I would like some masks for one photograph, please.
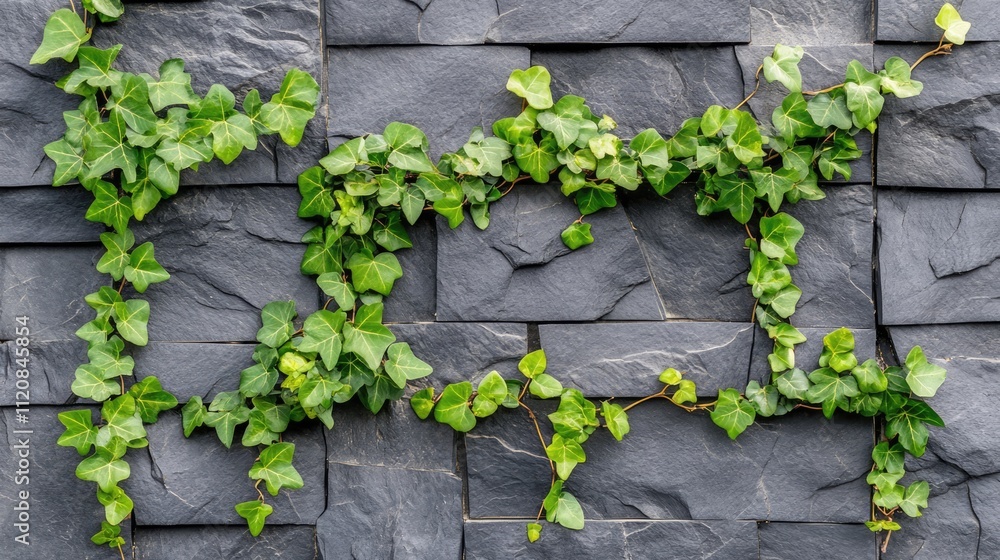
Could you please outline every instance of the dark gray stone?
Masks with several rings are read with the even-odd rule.
[[[450,473],[417,470],[347,465],[331,463],[329,467],[329,498],[328,509],[317,522],[318,547],[320,558],[327,560],[350,558],[369,560],[391,558],[457,560],[462,557],[462,479]]]
[[[922,41],[927,43],[939,41],[941,35],[941,29],[935,25],[934,20],[942,3],[936,0],[877,0],[877,16],[876,37],[877,41]],[[1000,21],[996,19],[995,4],[989,0],[964,0],[954,3],[959,9],[963,19],[973,24],[966,38],[971,41],[1000,41]]]
[[[819,368],[818,359],[823,350],[823,337],[836,329],[824,328],[814,328],[800,327],[799,330],[807,337],[807,341],[797,346],[795,350],[796,367],[810,373]],[[767,357],[773,350],[773,340],[768,337],[767,332],[758,328],[754,341],[753,357],[751,362],[750,379],[757,380],[762,383],[769,382],[771,371]],[[876,348],[876,331],[872,329],[855,329],[851,330],[855,338],[855,348],[854,353],[859,362],[879,358]]]
[[[94,266],[104,250],[88,245],[73,247],[39,246],[36,247],[12,246],[0,248],[0,285],[4,286],[0,298],[0,339],[8,340],[15,339],[16,317],[27,316],[31,343],[56,340],[75,340],[74,333],[81,326],[92,319],[95,312],[84,302],[84,297],[110,282],[110,278],[97,272]]]
[[[663,323],[623,323],[544,325],[539,326],[542,347],[546,350],[548,370],[566,385],[577,387],[586,395],[594,397],[642,397],[656,392],[663,387],[657,380],[659,373],[668,367],[678,369],[698,385],[699,396],[715,396],[719,389],[745,386],[754,336],[752,323],[667,322]]]
[[[693,185],[682,184],[666,197],[660,197],[648,190],[623,196],[623,204],[648,264],[653,283],[661,297],[667,318],[721,321],[746,321],[751,318],[754,300],[746,283],[749,261],[744,245],[746,233],[727,213],[702,218],[695,211]]]
[[[805,54],[799,64],[803,80],[804,91],[819,90],[843,82],[847,66],[853,60],[858,60],[866,68],[873,68],[874,58],[872,45],[839,45],[835,46],[814,46],[805,48]],[[747,104],[750,110],[770,130],[774,108],[779,106],[788,92],[779,82],[768,83],[761,72],[759,89]],[[736,53],[742,69],[745,95],[749,95],[755,88],[755,75],[764,58],[772,54],[774,45],[762,46],[736,46]],[[859,183],[872,181],[872,135],[865,130],[854,138],[863,156],[850,164],[852,171],[850,181]],[[839,7],[848,2],[833,0],[829,3]],[[779,38],[777,42],[788,45],[798,43]],[[845,182],[841,175],[836,175],[834,182]],[[809,9],[803,5],[788,2],[789,6],[794,5]],[[870,9],[870,3],[865,9]]]
[[[630,138],[642,130],[652,127],[665,136],[673,135],[685,119],[701,115],[712,103],[732,107],[743,99],[743,77],[732,47],[681,48],[616,47],[584,50],[537,50],[532,53],[531,64],[546,66],[551,73],[553,96],[572,94],[584,97],[595,114],[608,114],[618,122],[617,134],[624,138]]]
[[[504,323],[424,323],[393,325],[389,327],[399,341],[408,343],[415,355],[433,367],[432,375],[422,380],[413,381],[414,386],[431,385],[437,386],[469,380],[476,381],[495,369],[507,378],[520,377],[517,366],[520,360],[528,351],[527,329],[524,324]]]
[[[94,37],[94,43],[103,48],[120,42],[125,45],[118,58],[121,68],[129,71],[156,74],[162,61],[172,58],[183,58],[197,94],[204,94],[213,83],[225,84],[241,101],[248,89],[257,88],[265,102],[277,91],[286,72],[292,68],[301,68],[322,84],[323,56],[320,4],[317,0],[292,0],[275,3],[268,0],[251,0],[235,3],[224,0],[205,0],[196,2],[131,3],[126,14],[117,24],[101,27]],[[201,167],[197,173],[187,172],[181,175],[184,184],[229,184],[294,183],[298,174],[312,165],[326,153],[324,124],[325,103],[306,130],[303,140],[296,148],[289,148],[275,136],[265,139],[255,152],[245,152],[229,167],[218,161]]]
[[[758,423],[733,442],[703,414],[691,414],[659,401],[629,411],[632,432],[619,444],[604,430],[593,434],[586,444],[587,462],[576,467],[566,488],[578,498],[588,519],[719,519],[857,523],[869,519],[870,495],[864,478],[870,468],[872,429],[871,420],[839,416],[828,422],[818,413],[804,412]],[[466,435],[470,518],[512,517],[533,518],[550,485],[549,467],[527,415],[520,410],[503,412],[480,422],[475,431]],[[532,406],[541,415],[552,410],[555,404],[547,401]],[[543,420],[543,433],[548,432],[548,423]]]
[[[165,390],[170,391],[183,405],[191,396],[198,396],[208,403],[219,392],[239,389],[240,371],[253,365],[252,355],[255,344],[219,344],[162,342],[152,341],[147,346],[134,348],[131,354],[135,361],[135,376],[138,381],[149,376],[156,376]]]
[[[654,283],[650,281],[637,286],[620,299],[611,312],[600,318],[605,321],[626,321],[632,318],[643,317],[649,320],[662,320],[666,318],[660,296]]]
[[[37,342],[31,340],[28,348],[27,364],[18,364],[17,360],[24,358],[16,356],[16,341],[8,341],[0,346],[0,406],[9,406],[20,400],[15,393],[19,370],[27,370],[31,405],[58,405],[72,402],[75,398],[70,388],[74,377],[73,373],[79,364],[87,362],[87,344],[81,340],[76,339],[63,341]]]
[[[27,188],[11,188],[0,190],[0,243],[59,243],[98,242],[100,234],[106,230],[102,224],[86,221],[84,216],[94,197],[78,185],[57,189],[49,187]]]
[[[854,560],[879,559],[875,535],[864,525],[824,524],[761,523],[760,528],[760,560],[799,560],[805,558],[816,560],[838,560],[848,558]]]
[[[936,192],[880,191],[878,198],[878,227],[881,321],[889,325],[1000,321],[1000,298],[996,287],[1000,284],[1000,203],[1000,195],[983,193],[965,193],[959,196]]]
[[[980,43],[955,47],[953,55],[933,57],[923,62],[913,73],[913,78],[923,82],[924,90],[919,96],[905,99],[887,98],[880,121],[878,159],[879,185],[975,189],[1000,187],[1000,110],[996,107],[1000,92],[1000,75],[985,69],[993,68],[1000,54],[1000,43]],[[934,45],[881,45],[876,48],[875,59],[879,66],[890,56],[900,56],[912,62]]]
[[[280,558],[284,560],[312,560],[316,559],[315,528],[305,526],[273,526],[268,524],[259,537],[252,537],[245,528],[217,526],[195,527],[138,527],[135,532],[136,560],[172,560],[182,558],[224,558],[234,560],[262,560],[266,558]]]
[[[184,438],[179,411],[162,412],[157,423],[147,426],[149,448],[130,452],[131,477],[121,485],[135,501],[135,521],[139,525],[245,525],[246,521],[235,513],[234,505],[258,498],[253,482],[247,474],[259,453],[258,447],[246,448],[241,445],[242,430],[237,430],[232,449],[226,449],[218,439],[213,428],[198,428],[189,438]],[[297,490],[281,490],[277,497],[266,494],[266,501],[275,508],[267,520],[268,525],[296,524],[313,525],[324,509],[325,446],[319,423],[310,422],[308,426],[294,426],[284,433],[284,440],[295,444],[293,464],[304,480],[304,488]]]
[[[389,322],[407,322],[434,321],[436,309],[437,241],[435,222],[429,217],[425,217],[412,226],[406,227],[413,244],[412,248],[395,252],[403,272],[403,277],[395,282],[390,297],[385,298],[384,321]]]
[[[318,308],[319,290],[313,279],[302,275],[298,269],[306,246],[299,241],[312,224],[294,216],[301,198],[294,187],[248,187],[243,188],[207,188],[186,190],[134,228],[137,242],[152,241],[156,249],[156,258],[172,275],[169,281],[151,286],[145,294],[152,308],[149,326],[149,339],[173,341],[253,341],[260,324],[260,308],[274,300],[295,300],[302,317]]]
[[[328,126],[328,136],[342,138],[380,132],[389,122],[402,121],[420,127],[428,136],[432,157],[459,149],[467,140],[472,129],[478,126],[488,131],[495,120],[520,113],[520,99],[506,90],[505,85],[512,70],[530,66],[530,52],[524,47],[422,47],[416,48],[376,47],[372,48],[338,48],[329,50],[329,97],[333,107]],[[331,144],[338,142],[338,138],[331,138]]]
[[[468,521],[465,525],[466,560],[504,558],[533,559],[570,558],[640,558],[654,560],[676,559],[727,560],[739,558],[755,558],[757,554],[757,528],[755,522],[721,521],[662,522],[652,521],[609,521],[587,520],[585,528],[579,531],[567,530],[555,524],[543,523],[542,539],[532,544],[527,543],[524,521]]]
[[[575,203],[563,196],[556,185],[528,185],[517,189],[492,206],[490,227],[482,232],[468,220],[453,231],[440,219],[438,230],[438,321],[473,321],[477,320],[528,321],[596,320],[612,311],[619,300],[638,286],[650,281],[648,270],[626,215],[619,206],[588,216],[596,242],[573,252],[562,243],[560,232],[580,215]],[[656,320],[661,318],[658,301],[651,298],[643,311],[627,319]]]
[[[747,23],[749,0],[676,1],[652,4],[638,0],[630,0],[609,4],[588,2],[584,5],[568,1],[539,3],[519,0],[381,0],[365,3],[336,0],[328,4],[327,15],[328,42],[335,45],[383,44],[569,43],[746,42],[750,40],[750,27]]]
[[[94,483],[80,480],[74,475],[76,467],[82,459],[74,448],[57,446],[55,442],[65,429],[56,416],[67,408],[32,406],[27,412],[29,420],[27,424],[16,422],[14,408],[0,408],[0,428],[5,436],[0,458],[0,500],[3,504],[0,514],[0,536],[5,544],[5,557],[38,559],[69,558],[84,560],[114,560],[120,558],[118,550],[93,545],[89,538],[100,530],[100,523],[104,518],[104,509],[96,499]],[[29,545],[24,546],[12,540],[21,533],[13,524],[19,523],[19,511],[14,508],[19,505],[21,491],[28,491]],[[24,448],[23,439],[27,439],[28,469],[19,467],[19,454]],[[127,539],[123,549],[127,551],[131,549],[131,531],[127,520],[121,535]],[[14,430],[33,430],[32,434],[15,434]]]
[[[751,0],[750,14],[752,42],[756,44],[815,45],[842,45],[872,42],[872,0],[813,0],[794,2],[783,0]]]
[[[42,40],[44,26],[50,14],[66,4],[60,0],[39,0],[7,2],[4,18],[0,18],[0,36],[7,38],[6,47],[0,57],[0,97],[4,100],[0,108],[0,177],[0,186],[43,185],[50,184],[54,166],[43,153],[43,146],[58,139],[66,129],[61,112],[74,109],[79,103],[79,98],[65,94],[53,85],[57,80],[71,71],[70,65],[58,59],[43,65],[29,65],[30,58]]]

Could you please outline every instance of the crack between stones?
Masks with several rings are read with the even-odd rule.
[[[975,519],[977,526],[977,538],[975,559],[979,560],[979,554],[982,538],[982,523],[976,511],[973,503],[970,485],[966,484],[967,493],[970,511]]]

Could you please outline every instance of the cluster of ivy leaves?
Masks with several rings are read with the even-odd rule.
[[[83,18],[73,8],[54,11],[45,25],[42,42],[30,60],[35,65],[59,58],[78,66],[55,84],[65,92],[83,98],[77,110],[62,113],[67,127],[63,137],[45,146],[44,151],[55,163],[53,186],[77,183],[95,197],[84,217],[111,228],[99,237],[106,250],[95,266],[99,272],[110,275],[117,288],[106,286],[84,298],[96,315],[75,333],[88,344],[88,361],[77,368],[72,386],[74,395],[101,403],[101,421],[95,426],[90,409],[73,410],[58,414],[66,429],[57,443],[75,448],[85,457],[75,472],[79,478],[97,483],[97,498],[105,508],[105,520],[92,541],[119,549],[124,542],[118,525],[132,513],[133,502],[118,484],[131,474],[124,456],[128,449],[148,446],[144,424],[156,422],[158,414],[179,404],[154,376],[148,376],[126,388],[125,378],[133,376],[134,362],[126,353],[126,342],[139,347],[148,343],[149,302],[128,293],[144,294],[151,285],[170,279],[169,273],[156,261],[152,242],[138,244],[129,226],[132,220],[143,220],[160,202],[178,192],[181,172],[217,158],[229,165],[245,149],[256,149],[258,136],[277,134],[291,147],[300,143],[306,123],[314,116],[320,88],[309,74],[293,68],[285,77],[278,92],[265,104],[256,90],[249,91],[238,111],[234,94],[223,85],[213,84],[203,97],[196,94],[181,59],[164,61],[157,77],[118,70],[113,65],[123,45],[102,49],[88,45],[93,30],[84,22],[113,22],[125,12],[120,0],[83,0]]]

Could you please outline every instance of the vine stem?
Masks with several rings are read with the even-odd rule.
[[[122,548],[120,544],[117,547],[121,557],[121,560],[125,560],[125,556]]]
[[[520,176],[512,181],[508,187],[501,195],[501,197],[505,196],[510,193],[514,186],[519,182],[530,177],[526,175],[524,176]]]
[[[78,15],[78,13],[75,4],[73,0],[69,0],[69,3],[73,12]]]
[[[259,486],[263,479],[258,479],[254,485],[254,489],[258,492],[259,496],[259,501],[264,504],[264,496],[262,492],[260,491]]]
[[[119,286],[117,291],[120,296],[126,284],[126,280],[127,279],[123,278],[120,285]]]
[[[538,422],[537,417],[532,409],[526,405],[519,399],[518,402],[519,406],[526,410],[533,424],[540,443],[544,451],[546,448],[545,441]],[[554,483],[556,475],[556,470],[553,461],[545,455],[548,460],[552,477],[552,483]]]
[[[755,86],[753,90],[745,99],[735,106],[733,110],[738,109],[748,102],[758,91],[760,84],[760,74],[763,68],[763,65],[759,65],[755,73]]]
[[[647,396],[640,399],[622,408],[623,412],[626,412],[640,404],[658,398],[667,398],[666,393],[668,387],[666,386],[658,392]]]

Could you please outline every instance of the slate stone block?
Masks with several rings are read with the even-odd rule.
[[[922,41],[928,43],[938,41],[941,35],[941,29],[935,25],[934,20],[942,3],[935,0],[878,0],[876,4],[877,14],[876,39],[880,41]],[[956,4],[964,20],[972,22],[972,27],[967,36],[969,41],[1000,41],[1000,21],[996,19],[995,4],[988,0],[965,0]]]
[[[805,54],[799,64],[805,91],[818,90],[843,82],[847,66],[853,60],[858,60],[866,69],[872,69],[874,64],[873,45],[838,45],[834,46],[812,46],[804,48]],[[760,77],[760,88],[747,105],[759,121],[771,128],[773,110],[780,106],[788,91],[778,82],[768,83],[762,73]],[[774,45],[736,46],[736,52],[742,71],[745,95],[749,95],[755,88],[755,75],[764,58],[772,54]],[[862,157],[849,165],[852,171],[850,181],[859,183],[872,181],[872,135],[863,131],[854,138],[862,153]],[[842,9],[848,2],[832,0],[830,4]],[[776,42],[788,45],[797,43],[779,38]],[[839,174],[834,177],[834,182],[846,182]],[[788,5],[802,6],[788,2]]]
[[[155,75],[162,61],[173,58],[184,59],[196,93],[203,95],[213,83],[224,84],[241,102],[248,89],[257,88],[265,102],[277,91],[286,72],[292,68],[303,69],[322,84],[323,62],[320,3],[315,0],[292,0],[275,3],[268,0],[251,0],[234,3],[223,0],[204,0],[197,2],[133,3],[128,6],[126,16],[113,25],[104,26],[94,35],[94,43],[102,49],[120,42],[125,45],[118,57],[120,68],[133,72],[146,72]],[[201,167],[197,173],[189,171],[181,175],[185,184],[230,184],[295,183],[298,174],[326,154],[324,126],[325,107],[325,102],[318,108],[317,117],[308,125],[302,142],[295,148],[288,147],[275,136],[265,138],[255,152],[245,152],[228,167],[217,161]]]
[[[407,122],[421,128],[429,137],[431,156],[436,159],[443,152],[457,150],[465,143],[474,127],[483,127],[488,133],[494,121],[520,113],[520,99],[506,90],[505,85],[512,70],[530,66],[530,51],[520,47],[426,47],[337,48],[329,50],[329,97],[332,108],[328,126],[331,145],[343,138],[381,132],[388,123],[395,121]]]
[[[506,378],[521,377],[516,365],[528,351],[527,328],[524,324],[505,323],[423,323],[389,325],[390,330],[396,335],[398,341],[408,343],[415,355],[433,367],[433,373],[429,377],[411,382],[415,386],[433,385],[437,387],[468,380],[476,382],[492,370],[498,371]]]
[[[442,219],[438,223],[438,321],[531,321],[596,320],[611,312],[624,296],[649,280],[648,270],[625,213],[618,206],[588,216],[596,242],[573,252],[565,246],[560,237],[561,231],[580,216],[576,205],[561,194],[557,185],[524,185],[491,206],[491,225],[482,232],[468,220],[452,231]],[[627,318],[635,320],[660,320],[658,301],[650,299],[643,313]]]
[[[845,558],[860,560],[868,559],[875,560],[879,558],[875,536],[865,525],[841,524],[761,523],[760,528],[760,560],[798,560],[804,558],[819,560],[837,560]]]
[[[743,77],[733,49],[729,47],[610,47],[597,49],[573,50],[534,50],[530,63],[547,67],[552,76],[552,90],[555,97],[572,94],[584,97],[595,114],[608,114],[616,120],[619,126],[615,133],[624,138],[630,138],[645,128],[655,128],[666,137],[674,134],[685,119],[701,115],[711,104],[733,107],[743,99]]]
[[[680,370],[698,386],[699,396],[715,396],[719,389],[745,386],[754,336],[752,323],[657,322],[653,323],[623,323],[539,325],[542,348],[546,350],[548,371],[566,385],[578,388],[586,395],[596,397],[642,397],[656,392],[663,387],[657,379],[660,372],[669,367]]]
[[[294,187],[248,187],[244,188],[207,188],[186,190],[133,228],[138,242],[153,241],[156,251],[156,258],[172,275],[169,281],[152,286],[145,294],[151,305],[149,335],[152,340],[181,341],[253,341],[260,324],[260,309],[273,300],[295,300],[300,315],[305,316],[318,307],[319,290],[313,279],[302,275],[299,270],[305,247],[300,238],[314,224],[294,217],[301,197]]]
[[[714,0],[699,2],[688,0],[654,3],[631,0],[607,4],[589,2],[584,5],[566,1],[537,3],[524,0],[405,0],[379,0],[368,3],[355,3],[348,0],[334,0],[327,5],[328,42],[333,45],[418,43],[443,44],[508,43],[641,43],[688,42],[712,43],[746,42],[750,40],[750,27],[747,22],[749,0]]]
[[[86,221],[85,214],[94,196],[76,185],[58,189],[48,187],[26,188],[11,188],[0,190],[0,243],[58,243],[99,242],[99,235],[107,229],[102,224]],[[1,163],[0,168],[9,169]]]
[[[30,341],[26,365],[16,362],[24,357],[17,357],[15,340],[0,345],[0,400],[0,406],[13,406],[20,399],[16,394],[19,370],[27,369],[31,405],[57,405],[69,403],[75,398],[71,390],[71,386],[77,366],[87,362],[87,344],[81,340],[75,340],[40,342]]]
[[[417,470],[347,465],[331,463],[329,467],[329,498],[328,509],[317,522],[318,549],[320,558],[329,560],[345,558],[404,558],[416,560],[459,560],[462,556],[462,479],[450,473]]]
[[[733,442],[703,414],[690,414],[667,403],[652,403],[629,411],[631,432],[620,444],[604,431],[596,432],[586,443],[587,462],[576,467],[566,488],[578,498],[588,519],[718,519],[858,523],[869,519],[869,488],[863,480],[870,468],[872,421],[844,416],[827,421],[818,413],[804,412],[758,423]],[[533,518],[550,485],[549,466],[527,415],[519,411],[506,411],[481,421],[475,431],[466,435],[468,470],[469,513],[471,518],[515,517]],[[547,401],[531,405],[541,417],[555,408],[555,403]],[[549,424],[543,419],[543,433],[548,433]]]
[[[165,390],[173,393],[181,404],[185,403],[193,396],[200,396],[206,404],[220,392],[239,389],[240,371],[253,365],[252,355],[255,344],[176,343],[151,341],[147,346],[134,348],[131,354],[135,362],[135,376],[138,381],[149,376],[156,376]]]
[[[757,528],[755,522],[723,521],[660,522],[654,521],[609,521],[587,520],[585,528],[579,531],[565,529],[555,524],[543,524],[542,539],[530,545],[525,538],[525,521],[472,521],[465,523],[466,559],[471,560],[502,558],[535,559],[568,558],[644,558],[648,559],[685,558],[716,560],[757,557]]]
[[[872,42],[872,0],[813,0],[794,2],[783,0],[751,0],[750,15],[752,42],[763,45],[779,43],[787,45],[843,45]]]
[[[927,187],[938,189],[1000,189],[1000,146],[1000,111],[997,107],[997,96],[1000,92],[1000,74],[983,69],[993,68],[1000,54],[1000,43],[980,43],[956,47],[952,55],[933,57],[924,61],[913,73],[913,77],[925,85],[920,96],[905,99],[887,98],[879,123],[878,180],[879,185]],[[913,62],[934,45],[878,45],[874,56],[879,66],[891,56],[900,56]],[[995,21],[996,17],[982,18]]]
[[[1000,195],[988,193],[965,193],[958,195],[932,192],[880,191],[878,198],[878,227],[881,321],[888,325],[1000,321],[1000,221]]]
[[[795,350],[796,367],[810,373],[819,368],[818,360],[823,350],[823,338],[835,329],[829,328],[817,328],[799,327],[799,330],[807,337],[807,341],[797,346]],[[750,379],[764,383],[770,380],[771,371],[767,357],[773,350],[774,342],[763,329],[757,329],[754,341],[753,357],[751,362]],[[859,362],[877,358],[876,339],[876,331],[872,329],[859,329],[855,328],[851,330],[855,338],[855,348],[854,353]]]
[[[902,530],[894,534],[885,553],[880,557],[886,560],[935,560],[941,558],[996,558],[1000,553],[994,542],[989,544],[987,535],[995,535],[996,512],[996,500],[1000,497],[994,476],[992,482],[993,490],[981,497],[994,499],[992,503],[979,501],[980,495],[973,493],[972,487],[979,483],[959,483],[953,486],[945,486],[939,490],[932,489],[926,514],[916,519],[904,517],[896,519],[903,525]],[[917,477],[926,478],[924,472],[917,472]],[[908,477],[904,482],[915,479]]]
[[[9,246],[0,248],[0,285],[4,286],[0,298],[0,339],[8,340],[15,339],[16,317],[28,316],[31,343],[58,340],[75,340],[74,333],[82,325],[93,318],[93,310],[84,302],[84,296],[96,291],[111,279],[96,271],[95,266],[104,250],[90,245],[72,247],[44,246]]]
[[[135,560],[167,560],[181,558],[224,558],[234,560],[255,560],[267,558],[281,558],[285,560],[313,560],[317,558],[315,544],[315,528],[306,526],[273,526],[269,523],[259,537],[252,537],[245,527],[210,526],[196,527],[137,527],[135,533]]]
[[[403,277],[396,281],[392,289],[391,296],[384,299],[385,307],[383,317],[385,322],[411,322],[434,321],[436,309],[437,241],[435,222],[430,216],[425,216],[413,226],[407,226],[407,231],[413,244],[412,248],[395,252],[403,272]]]
[[[89,538],[100,529],[100,523],[104,518],[104,509],[96,499],[94,483],[80,480],[75,475],[76,467],[82,459],[74,448],[57,446],[55,442],[65,429],[57,418],[57,413],[70,409],[44,406],[33,406],[29,408],[27,425],[15,421],[15,408],[0,408],[0,428],[5,436],[3,446],[0,450],[0,494],[3,504],[0,514],[0,534],[5,544],[5,558],[21,557],[34,559],[69,558],[84,560],[112,560],[120,558],[118,549],[94,546]],[[20,491],[28,491],[29,545],[24,546],[12,540],[21,533],[13,525],[19,522],[19,511],[14,509],[20,503]],[[123,549],[127,551],[131,549],[131,533],[127,522],[121,535],[127,539]],[[29,465],[25,470],[19,464],[25,438]],[[32,434],[14,434],[19,429],[33,430]],[[18,481],[21,476],[26,476],[27,480]]]
[[[260,451],[256,448],[245,448],[239,443],[243,430],[237,430],[232,449],[226,449],[218,439],[213,428],[199,427],[188,439],[183,436],[180,411],[162,412],[158,422],[147,426],[149,448],[129,453],[132,475],[122,486],[135,501],[135,520],[138,525],[245,525],[246,521],[235,513],[234,505],[258,498],[253,481],[246,476]],[[295,444],[293,464],[304,480],[304,488],[297,490],[281,490],[277,496],[266,495],[266,501],[275,508],[267,520],[267,525],[313,525],[324,510],[325,446],[319,423],[311,423],[291,427],[284,435],[284,440]]]
[[[66,4],[60,0],[25,1],[6,2],[5,16],[0,21],[0,35],[7,39],[5,49],[0,55],[0,96],[4,101],[0,109],[0,168],[4,171],[0,176],[0,186],[50,185],[54,166],[43,153],[43,146],[58,139],[66,129],[61,112],[75,109],[80,99],[66,94],[53,85],[57,80],[71,71],[70,65],[58,59],[43,65],[29,65],[30,58],[42,40],[44,26],[50,14]]]

